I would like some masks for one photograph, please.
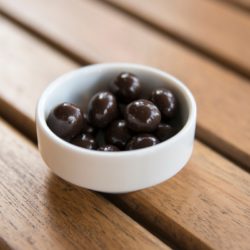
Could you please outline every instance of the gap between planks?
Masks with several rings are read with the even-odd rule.
[[[143,191],[120,195],[105,194],[91,191],[95,194],[101,196],[105,199],[110,202],[122,211],[133,220],[143,227],[146,230],[163,242],[168,246],[174,249],[182,248],[184,243],[185,248],[190,249],[201,249],[208,250],[213,249],[213,247],[197,237],[180,224],[167,215],[163,215],[165,221],[162,226],[159,218],[157,220],[157,216],[161,217],[161,211],[157,211],[155,204],[151,205],[154,212],[152,214],[151,207],[147,203],[145,207],[145,214],[140,211],[144,209],[141,204],[146,197],[143,196],[148,192],[150,196],[155,195],[159,192],[164,190],[163,184],[161,184]],[[180,238],[184,237],[183,241],[177,240],[173,240],[174,236],[179,234]],[[204,196],[204,201],[209,203],[210,201]],[[170,231],[166,230],[166,222],[170,230]],[[65,182],[69,186],[76,187],[69,183]],[[154,217],[150,218],[150,213]],[[155,211],[157,215],[153,215]],[[246,199],[246,204],[249,203]],[[31,142],[36,146],[32,140]],[[229,209],[226,207],[225,211]],[[171,230],[175,229],[172,233],[171,231]],[[223,207],[219,208],[223,210]],[[241,220],[240,225],[242,222],[242,218]],[[247,219],[250,221],[250,218]]]
[[[42,33],[32,27],[27,25],[10,14],[6,12],[4,12],[0,7],[0,15],[23,30],[27,32],[33,36],[39,39],[45,43],[49,45],[54,49],[64,55],[68,57],[72,60],[79,64],[84,66],[90,63],[91,59],[87,57],[83,58],[77,53],[68,49],[62,42],[60,45],[60,43],[51,39]]]
[[[102,196],[98,193],[72,185],[55,176],[46,168],[40,157],[36,147],[32,144],[7,123],[0,119],[0,135],[1,141],[5,146],[1,147],[0,152],[0,171],[1,177],[0,188],[1,211],[0,215],[1,219],[0,229],[1,233],[0,238],[0,249],[62,249],[62,247],[69,249],[126,249],[127,247],[138,249],[169,249],[169,247],[150,233]]]
[[[11,126],[19,132],[24,136],[37,148],[37,143],[36,130],[34,120],[24,113],[19,110],[0,96],[0,124],[1,122],[1,117]],[[55,50],[65,57],[69,57],[72,60],[78,64],[87,65],[87,60],[84,60],[80,57],[71,53],[66,49],[62,46],[61,48],[57,43],[54,43],[45,37],[41,35],[34,30],[29,28],[16,20],[7,15],[0,10],[0,14],[8,20],[22,29],[27,32],[35,38],[42,41],[47,44]],[[169,239],[155,232],[154,228],[150,227],[145,227],[146,230],[168,246],[170,250],[170,248],[177,249],[173,242]],[[109,199],[104,194],[93,191],[89,191],[97,194],[102,196],[106,200],[110,202],[115,206],[122,211],[122,209]],[[0,239],[0,249],[8,249],[7,247],[11,248],[4,239]],[[141,225],[139,221],[134,220],[133,216],[131,216],[124,211],[124,213],[144,228],[143,222]]]
[[[25,24],[7,13],[1,11],[0,8],[0,14],[5,18],[10,21],[17,26],[40,40],[41,40],[52,47],[63,55],[68,57],[72,60],[80,65],[84,65],[85,66],[89,64],[95,63],[92,59],[85,56],[84,58],[80,55],[69,49],[64,43],[60,43],[51,39],[31,26]],[[212,133],[203,129],[202,127],[197,124],[197,129],[196,138],[205,144],[209,147],[217,151],[225,157],[240,166],[247,171],[250,171],[250,167],[244,163],[248,161],[247,160],[246,155],[243,155],[241,151],[224,141],[220,142],[225,146],[220,147],[213,143],[214,140],[221,141],[221,138],[217,137]],[[36,137],[35,128],[32,124],[30,120],[24,120],[28,117],[22,117],[22,114],[19,114],[17,118],[10,115],[16,109],[3,100],[0,101],[3,105],[4,109],[2,110],[2,114],[5,118],[7,120],[15,125],[32,140],[36,142]],[[245,159],[242,161],[235,157],[235,155],[241,155],[240,159]],[[26,123],[31,127],[27,128]],[[227,150],[225,151],[225,147]]]
[[[243,77],[246,79],[250,79],[250,70],[236,63],[232,60],[230,60],[224,56],[218,54],[218,53],[214,52],[195,41],[179,34],[174,28],[172,29],[163,24],[159,24],[159,22],[153,20],[148,17],[144,17],[146,16],[138,10],[131,9],[127,3],[121,0],[118,1],[114,0],[94,0],[104,3],[109,6],[115,10],[125,14],[129,17],[147,26],[152,29],[154,29],[172,39],[183,46],[187,47],[195,52],[199,55],[211,61],[215,64],[217,64],[228,70],[230,70],[241,77]],[[139,2],[135,2],[134,1],[135,5],[142,6]],[[213,1],[219,1],[215,0]]]
[[[203,168],[201,162],[199,164],[195,163],[198,165],[193,164],[194,166],[187,166],[180,175],[179,175],[171,180],[165,185],[158,186],[152,189],[149,189],[144,192],[145,191],[138,192],[138,196],[139,200],[134,200],[134,203],[133,201],[133,197],[131,205],[132,209],[135,204],[136,207],[140,206],[140,200],[141,202],[144,194],[146,196],[150,195],[150,199],[153,199],[156,194],[160,195],[160,199],[162,203],[165,198],[166,198],[167,193],[165,193],[167,187],[171,189],[171,184],[169,187],[169,183],[172,183],[172,185],[174,184],[173,188],[175,186],[180,188],[184,185],[191,175],[195,174],[199,177],[199,175],[203,176],[203,178],[205,177],[202,172],[208,167],[209,169],[209,164],[213,165],[216,163],[211,160],[212,162],[211,163],[207,162],[209,160],[205,158],[203,163],[205,164],[205,168]],[[222,178],[228,178],[228,176],[227,169],[231,171],[235,171],[233,180],[231,177],[227,180],[229,183],[233,183],[234,186],[235,184],[236,190],[237,190],[240,181],[239,177],[238,179],[236,173],[241,173],[243,177],[244,176],[246,176],[239,170],[238,170],[236,166],[232,166],[232,164],[223,159],[223,163],[222,166],[218,165],[219,166],[213,166],[211,173],[206,176],[212,179],[216,177],[216,174],[214,177],[214,167],[219,168],[216,172],[218,171]],[[201,197],[204,201],[206,205],[205,208],[203,207],[204,210],[209,213],[210,211],[210,206],[218,213],[221,215],[217,218],[220,219],[224,217],[221,213],[220,209],[223,209],[224,205],[221,201],[215,198],[217,197],[211,199],[213,200],[217,200],[218,206],[214,206],[216,205],[212,203],[206,203],[210,201],[208,199],[207,201],[206,194],[205,196],[206,192],[207,191],[203,190],[203,197]],[[177,227],[180,232],[181,230],[180,235],[184,233],[185,239],[190,238],[190,234],[187,233],[179,223],[178,225],[178,218],[175,218],[176,221],[172,221],[172,224],[176,230]],[[166,203],[167,205],[169,201],[171,206],[171,201],[172,199],[174,204],[178,205],[178,200],[175,202],[175,197],[179,199],[182,195],[183,193],[186,194],[185,190],[182,190],[185,192],[179,192],[176,197],[175,193],[170,190],[169,190],[172,195],[171,199],[167,202]],[[154,225],[155,224],[159,225],[160,221],[151,213],[150,214],[150,215],[145,217],[145,219],[150,220],[152,221],[147,224],[149,224]],[[42,54],[36,55],[41,61],[45,60],[45,62],[48,58],[47,57],[48,53],[46,53],[41,49],[43,53],[42,52],[43,57],[41,58],[38,57]],[[209,221],[213,226],[215,222],[215,220],[213,219],[208,217],[205,212],[204,217],[208,220],[207,222],[209,225]],[[215,182],[221,183],[226,186],[225,190],[227,190],[230,186],[229,187],[225,181],[226,180],[219,180]],[[59,62],[60,60],[56,61],[57,60],[52,60],[51,65],[55,65],[53,64],[59,63],[60,67],[65,68],[61,65],[64,63],[60,64]],[[164,215],[165,208],[169,210],[169,207],[163,207],[164,209],[158,214],[155,215],[159,216]],[[30,48],[30,45],[29,47],[29,52],[30,50],[32,51],[29,53],[34,53],[38,48],[36,45],[34,48]],[[224,195],[226,196],[222,190],[220,190],[216,189],[218,193],[222,194],[222,199]],[[196,203],[197,201],[199,205],[203,205],[202,204],[201,200],[197,197],[196,198]],[[192,243],[200,246],[200,242],[197,241],[193,242],[191,240],[191,244]],[[29,112],[31,110],[29,106],[29,111],[23,107],[21,107],[20,110],[26,110],[28,114]],[[168,233],[168,229],[167,231],[166,228],[162,229],[161,227],[161,232],[162,232]],[[245,193],[244,189],[241,189],[241,192],[237,191],[238,193],[238,194]],[[169,220],[169,214],[166,214],[166,219],[167,217],[169,223],[172,220]],[[146,211],[150,210],[151,204],[148,204],[149,207],[147,207]],[[190,183],[188,183],[187,186],[188,189],[191,189]],[[128,197],[123,200],[125,201],[130,199],[130,194]],[[73,65],[69,62],[69,60],[68,59],[66,64],[66,61],[65,64]],[[221,156],[220,158],[217,154],[217,159],[220,159],[222,162]],[[202,182],[206,180],[200,180],[198,178],[197,181]],[[175,237],[175,233],[172,233],[171,237]],[[235,220],[235,213],[240,210],[232,210],[235,211],[234,216]],[[63,57],[57,56],[58,58],[62,60]],[[52,53],[52,49],[48,49],[50,53]],[[240,229],[241,233],[244,233],[243,229]],[[237,206],[238,206],[242,205],[240,201]],[[54,66],[56,71],[56,69],[60,72],[58,68]],[[222,167],[225,162],[227,166]],[[185,220],[181,223],[186,223],[186,219],[183,219]],[[158,212],[158,210],[154,209],[154,212]],[[132,198],[134,195],[137,196],[135,194],[131,194]],[[157,219],[156,220],[152,222],[153,218]],[[161,207],[157,207],[157,209],[161,209]],[[44,81],[47,77],[44,78],[42,77]],[[206,186],[208,187],[207,183],[203,188]],[[137,205],[136,206],[136,202],[139,202]],[[32,73],[36,75],[36,72]],[[193,230],[192,226],[191,228],[188,228]],[[239,232],[235,232],[236,235]],[[195,239],[195,237],[194,237],[190,239]],[[202,156],[200,160],[201,161],[202,160]],[[161,195],[162,191],[164,193]],[[233,203],[235,206],[235,201]],[[244,211],[241,211],[241,215],[242,213]],[[34,39],[31,41],[34,42]],[[211,185],[212,190],[213,186]],[[199,190],[196,191],[199,193]],[[221,237],[224,234],[222,233]],[[38,77],[37,76],[36,77],[34,80]],[[32,100],[32,104],[34,103]],[[164,187],[166,187],[165,189],[164,191]],[[165,225],[166,227],[166,223],[165,221]],[[237,225],[235,225],[236,227],[237,229]],[[230,243],[230,239],[228,239],[229,241]],[[49,73],[45,73],[48,74],[49,76]],[[243,241],[241,244],[244,243]],[[51,57],[53,57],[52,54]],[[36,67],[33,68],[36,69]],[[211,241],[210,244],[212,244]],[[236,244],[235,241],[234,244]],[[27,97],[28,99],[28,94]],[[33,118],[33,113],[32,116]],[[226,167],[228,166],[229,168]],[[201,168],[200,170],[198,169]],[[144,199],[145,201],[145,196]],[[140,215],[140,210],[139,213]],[[203,233],[204,235],[204,230]],[[218,241],[217,244],[219,243]]]

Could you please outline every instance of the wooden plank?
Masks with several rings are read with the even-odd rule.
[[[250,133],[249,129],[250,119],[250,107],[249,102],[250,86],[248,81],[226,70],[189,50],[160,34],[98,2],[83,0],[56,0],[47,2],[27,0],[23,1],[6,0],[0,0],[0,9],[11,15],[27,26],[35,30],[50,40],[85,60],[87,58],[92,62],[115,61],[124,61],[148,64],[170,72],[185,82],[192,91],[197,101],[198,107],[198,127],[197,132],[199,137],[214,148],[246,167],[250,169]]]
[[[177,244],[181,247],[189,249],[248,249],[250,245],[249,233],[250,229],[250,176],[245,172],[224,158],[197,142],[195,148],[192,158],[188,165],[176,176],[169,181],[153,188],[129,194],[111,197],[109,198],[126,211],[133,215],[138,221],[142,221],[153,230],[157,231],[160,236],[172,239]],[[194,236],[197,238],[195,241]]]
[[[105,0],[108,2],[130,13],[172,35],[200,49],[206,53],[223,62],[232,66],[241,72],[250,76],[250,50],[247,49],[250,43],[250,19],[248,15],[238,10],[219,2],[213,1],[190,0],[186,1],[178,0],[173,1],[169,0],[159,0],[153,1],[141,0],[137,1],[129,0],[125,1],[121,0]]]
[[[80,66],[70,60],[65,60],[65,57],[57,53],[46,44],[40,45],[37,38],[32,38],[26,34],[26,32],[16,29],[2,18],[0,18],[0,85],[0,109],[3,116],[19,127],[34,140],[36,137],[35,127],[33,122],[33,118],[35,113],[36,103],[40,95],[47,84],[62,74],[79,67]],[[27,111],[25,113],[19,112],[23,110]],[[14,112],[17,116],[11,116]],[[13,106],[10,104],[16,104]]]
[[[106,200],[96,193],[91,192],[69,184],[52,175],[40,158],[37,149],[27,140],[0,120],[0,139],[1,143],[0,152],[0,202],[1,206],[0,215],[1,220],[0,227],[0,235],[3,243],[13,249],[106,249],[169,249],[169,248],[122,212]]]
[[[194,154],[187,167],[179,174],[168,182],[151,189],[122,196],[112,196],[112,200],[137,219],[156,232],[158,232],[160,237],[172,241],[178,246],[193,249],[206,249],[210,248],[225,249],[229,246],[234,249],[246,246],[249,242],[248,232],[249,226],[249,175],[202,144],[196,142]],[[50,61],[50,58],[57,58],[65,62],[60,65],[72,65],[70,61],[19,29],[9,23],[2,21],[1,25],[6,27],[4,34],[5,39],[13,40],[17,35],[19,38],[17,47],[22,51],[22,47],[28,47],[33,46],[37,53],[26,53],[26,60],[36,60],[42,66],[46,65],[46,61]],[[19,74],[14,74],[16,71],[9,71],[10,76],[14,76],[8,82],[9,85],[8,92],[14,91],[22,85],[22,76],[21,72],[26,72],[26,68],[23,68],[21,59],[17,58],[15,66],[19,69]],[[27,106],[23,110],[19,103],[26,99],[27,92],[24,91],[19,94],[18,99],[10,100],[9,105],[21,107],[18,111],[25,114],[29,114],[34,126],[34,119],[33,108],[36,102],[35,98],[31,100]],[[45,69],[35,73],[33,80],[27,87],[33,90],[33,94],[38,97],[37,87],[33,83],[40,79],[44,79],[44,85],[49,74]],[[11,51],[15,51],[15,42],[11,46]],[[6,43],[4,50],[10,51]],[[54,67],[55,72],[61,68],[58,64],[59,69]],[[46,53],[46,58],[40,55]],[[0,34],[3,29],[0,26]],[[11,116],[17,116],[16,112]],[[17,83],[15,78],[20,79]],[[20,59],[20,65],[17,63]],[[6,80],[8,75],[6,71]],[[39,53],[40,49],[43,53]]]

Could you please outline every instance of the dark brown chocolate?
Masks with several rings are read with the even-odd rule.
[[[90,100],[88,106],[88,117],[89,121],[94,127],[103,128],[105,127],[111,122],[118,116],[118,112],[117,103],[115,97],[110,92],[106,91],[102,91],[95,94]]]
[[[93,95],[88,104],[86,113],[82,113],[80,107],[70,103],[62,103],[50,112],[47,121],[48,126],[55,134],[77,146],[89,149],[96,149],[102,151],[109,151],[130,150],[148,147],[168,139],[175,135],[182,127],[182,122],[177,99],[172,91],[166,88],[157,88],[150,94],[150,98],[142,99],[145,95],[146,91],[142,93],[142,86],[139,80],[134,74],[124,72],[120,74],[110,85],[110,91],[101,91]]]
[[[121,102],[128,103],[137,99],[140,97],[142,90],[141,84],[138,78],[134,75],[133,74],[124,72],[125,73],[121,73],[110,85],[110,90]]]
[[[111,152],[120,151],[119,148],[113,145],[104,145],[98,148],[99,151]]]
[[[93,135],[95,135],[97,131],[97,129],[95,128],[89,123],[87,113],[84,113],[83,116],[83,125],[82,132],[86,134]]]
[[[161,116],[160,112],[156,106],[150,101],[144,99],[140,99],[133,102],[128,105],[127,105],[125,113],[125,119],[127,122],[127,126],[132,130],[136,132],[144,133],[145,132],[151,132],[155,130],[159,124],[161,120]]]
[[[141,135],[134,136],[128,143],[126,147],[127,150],[131,150],[144,148],[148,147],[153,146],[159,143],[159,140],[154,136],[150,134],[139,134]]]
[[[175,95],[169,90],[165,88],[158,88],[153,91],[151,95],[151,101],[157,106],[161,113],[163,118],[168,119],[169,119],[175,116],[177,109],[177,101]]]
[[[166,140],[170,138],[176,134],[177,130],[176,128],[169,124],[164,123],[160,123],[155,131],[155,135],[161,142]]]
[[[108,128],[107,129],[105,138],[107,143],[114,145],[122,149],[126,146],[127,142],[131,137],[131,133],[128,128],[125,120],[117,120],[113,122],[112,122]]]
[[[72,139],[74,137],[81,132],[81,131],[83,127],[83,117],[81,111],[81,109],[77,106],[73,104],[69,103],[62,103],[52,110],[49,115],[47,119],[47,124],[50,129],[58,136],[63,139],[68,140]]]
[[[71,142],[73,144],[80,147],[88,149],[96,149],[96,143],[94,137],[90,135],[84,134],[83,133],[79,135],[74,138]]]

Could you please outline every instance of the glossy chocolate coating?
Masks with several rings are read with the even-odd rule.
[[[79,135],[74,138],[71,142],[73,144],[80,147],[88,149],[96,149],[96,143],[94,137],[90,136],[92,135],[83,134],[83,133]]]
[[[111,152],[120,151],[119,148],[113,145],[105,145],[98,148],[99,151]]]
[[[114,96],[110,92],[106,91],[102,91],[95,94],[90,100],[88,104],[88,118],[90,123],[94,126],[99,128],[103,128],[105,127],[117,117],[118,113],[118,109],[116,100]]]
[[[86,113],[84,113],[83,116],[83,124],[82,133],[88,134],[90,135],[94,135],[96,132],[96,128],[95,128],[92,126],[90,124],[88,120],[88,117]]]
[[[74,137],[81,132],[83,125],[83,117],[80,108],[70,103],[63,103],[59,105],[56,108],[51,111],[47,119],[47,124],[50,129],[58,136],[63,139],[68,140],[72,139]]]
[[[175,95],[169,90],[165,88],[158,88],[153,91],[151,95],[151,101],[157,106],[161,113],[163,117],[164,118],[168,119],[173,117],[176,113],[177,107],[177,101]]]
[[[128,143],[126,147],[127,150],[132,150],[137,149],[144,148],[148,147],[153,146],[159,143],[159,140],[154,136],[150,134],[139,134],[141,135],[134,136]]]
[[[127,103],[128,103],[140,97],[142,90],[141,84],[138,78],[134,75],[133,74],[124,72],[125,73],[121,73],[110,85],[110,89],[113,94],[121,101]]]
[[[176,128],[169,124],[164,123],[160,123],[155,131],[155,135],[161,142],[166,140],[170,138],[176,134],[177,130]]]
[[[133,131],[142,133],[145,132],[150,132],[154,131],[157,127],[161,120],[161,116],[160,112],[156,106],[151,102],[147,100],[143,99],[141,99],[133,102],[128,105],[127,105],[125,113],[125,119],[127,123],[127,126]]]
[[[112,122],[107,129],[105,138],[107,143],[114,145],[120,148],[121,149],[125,147],[127,143],[127,141],[131,138],[131,134],[127,126],[127,124],[125,120],[117,120],[113,122]]]

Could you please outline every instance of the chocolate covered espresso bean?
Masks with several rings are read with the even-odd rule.
[[[159,109],[150,101],[144,99],[140,99],[133,102],[128,105],[127,105],[124,116],[126,121],[129,128],[135,132],[139,132],[141,133],[146,132],[150,132],[154,131],[157,127],[161,120],[161,115]]]
[[[68,140],[72,139],[74,137],[81,132],[81,131],[83,127],[83,118],[81,110],[79,107],[73,104],[65,102],[59,105],[52,110],[49,115],[47,119],[47,124],[50,129],[58,136],[63,139]]]
[[[88,106],[88,118],[90,123],[94,126],[100,128],[104,128],[118,116],[118,109],[116,99],[110,92],[106,91],[102,91],[95,94],[90,100]]]
[[[142,90],[141,84],[138,78],[134,75],[130,73],[122,72],[110,85],[110,90],[121,102],[128,103],[137,99],[140,97]]]
[[[125,120],[117,120],[113,122],[112,122],[107,129],[105,138],[107,143],[112,144],[122,149],[123,148],[126,146],[127,142],[131,137],[131,133],[128,128]]]
[[[141,135],[134,136],[128,143],[126,147],[127,150],[131,150],[144,148],[148,147],[153,146],[159,143],[159,140],[154,136],[150,134],[139,134]]]
[[[152,92],[150,100],[157,106],[161,113],[164,119],[169,119],[175,116],[177,109],[177,101],[175,96],[172,91],[169,90],[165,88],[157,88]]]

